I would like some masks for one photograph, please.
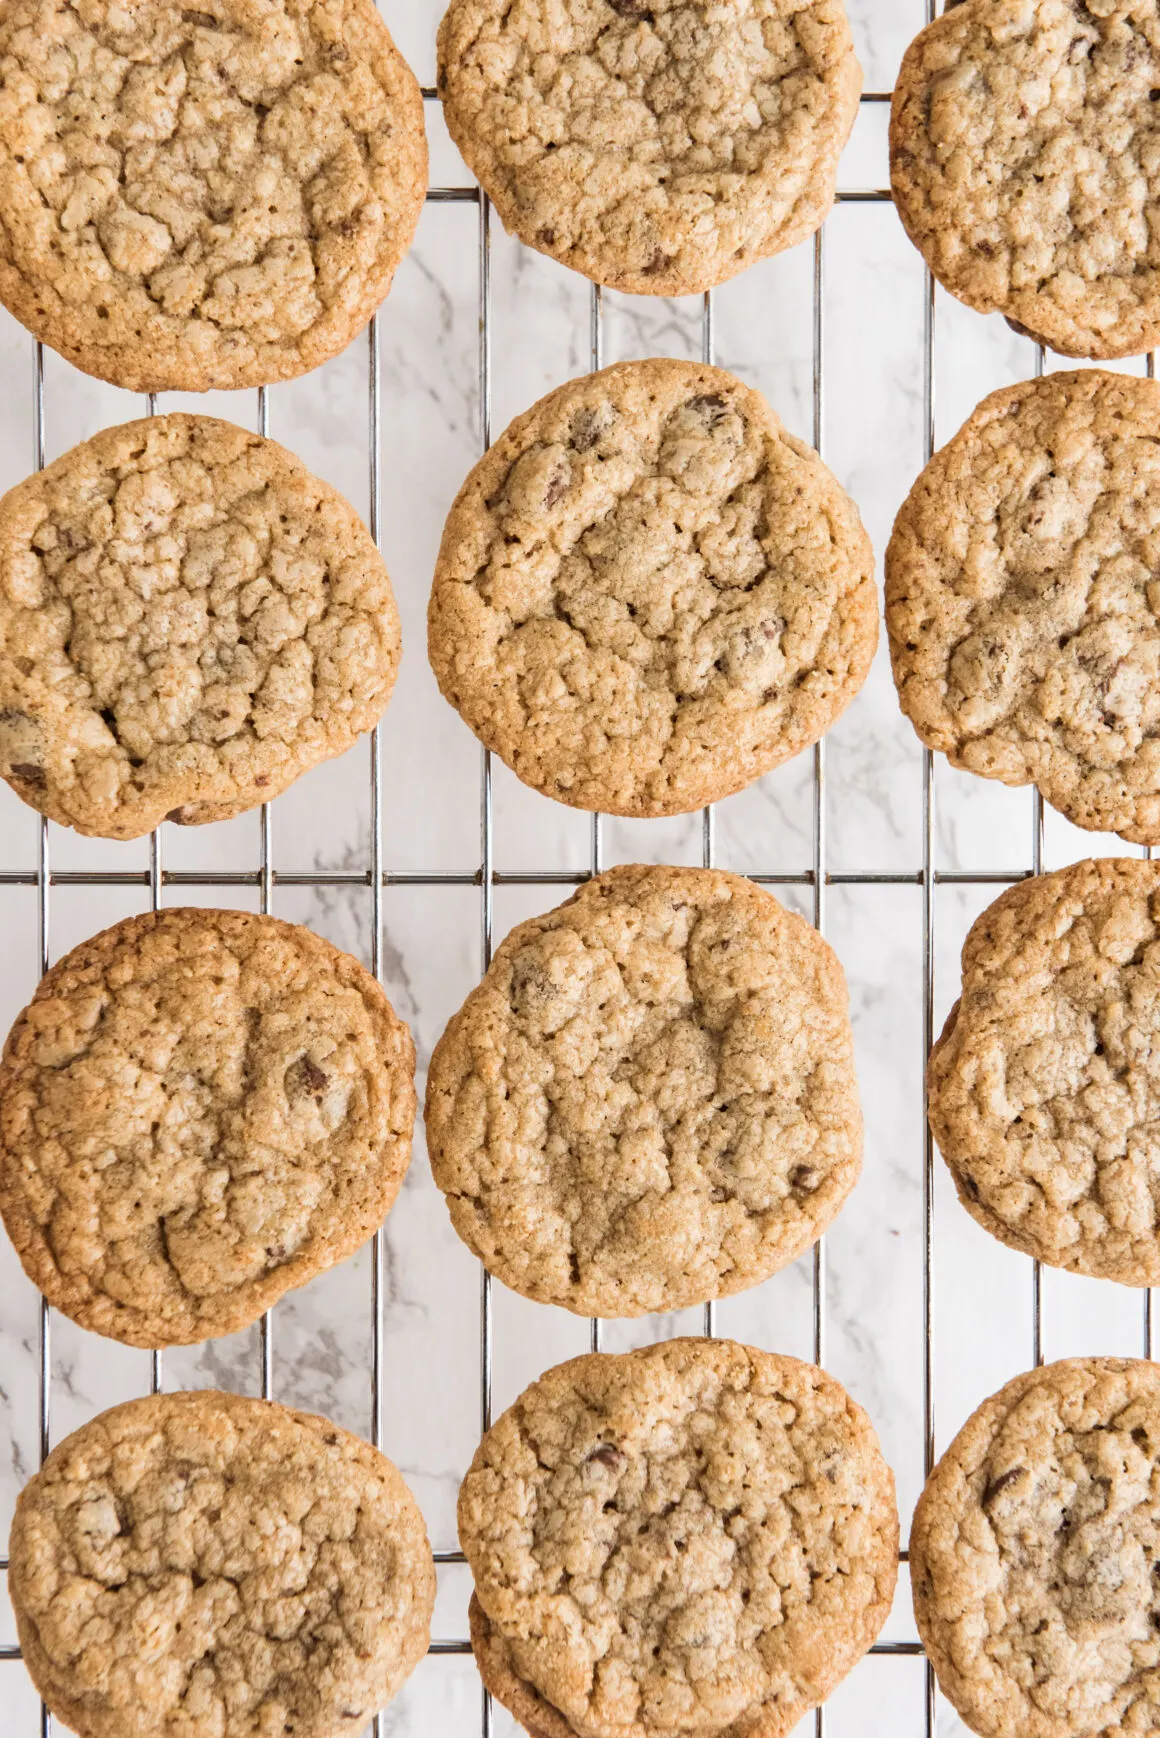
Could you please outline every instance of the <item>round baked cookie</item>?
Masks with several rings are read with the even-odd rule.
[[[292,1288],[352,1253],[378,1228],[396,1195],[408,1163],[415,1107],[413,1043],[377,982],[358,962],[300,926],[240,911],[171,908],[125,920],[78,946],[48,972],[8,1036],[0,1066],[0,1212],[26,1272],[51,1304],[83,1326],[134,1346],[190,1344],[241,1329]]]
[[[870,1646],[889,1612],[897,1574],[898,1525],[893,1482],[867,1415],[830,1376],[808,1364],[731,1342],[685,1338],[620,1355],[590,1354],[555,1367],[530,1386],[484,1436],[459,1493],[458,1534],[473,1576],[472,1641],[484,1683],[537,1738],[739,1738],[779,1738],[832,1690]]]
[[[341,753],[378,720],[393,686],[400,653],[399,621],[390,582],[373,539],[351,506],[281,446],[226,422],[174,413],[113,427],[74,449],[0,499],[0,773],[24,800],[50,818],[86,834],[125,840],[142,835],[165,819],[192,824],[228,818],[278,794],[315,763]]]
[[[81,1738],[244,1738],[277,1733],[302,1738],[331,1738],[360,1733],[410,1674],[427,1649],[435,1588],[434,1565],[421,1514],[399,1472],[380,1452],[325,1419],[234,1394],[204,1391],[151,1396],[113,1407],[62,1441],[19,1496],[11,1535],[9,1588],[25,1665],[49,1708]]]
[[[838,161],[857,111],[862,81],[842,0],[527,0],[451,0],[438,35],[438,87],[449,132],[509,231],[534,248],[616,290],[667,296],[700,293],[815,233],[834,202]]]
[[[513,930],[435,1048],[428,1075],[425,1122],[431,1166],[459,1234],[495,1276],[522,1295],[584,1314],[619,1317],[677,1309],[754,1286],[807,1250],[834,1217],[861,1172],[862,1127],[844,974],[834,952],[812,927],[751,882],[725,871],[624,865],[587,882],[568,903]]]
[[[1015,786],[1034,781],[1047,801],[1082,828],[1113,831],[1135,843],[1160,843],[1160,598],[1160,384],[1087,369],[1028,381],[990,395],[923,471],[898,515],[886,557],[886,622],[900,703],[924,743],[947,754],[952,764]]]
[[[963,949],[961,993],[927,1066],[928,1107],[931,1127],[967,1212],[1002,1242],[1056,1266],[1133,1285],[1160,1286],[1160,864],[1136,859],[1084,861],[1011,887],[975,921]]]
[[[620,364],[560,387],[518,418],[473,470],[456,499],[443,534],[429,610],[429,655],[442,691],[482,741],[531,787],[575,807],[641,817],[682,813],[735,792],[820,738],[864,683],[877,644],[878,606],[871,549],[855,506],[813,450],[788,434],[760,395],[722,370],[671,359]]]
[[[1160,1729],[1160,1587],[1154,1565],[1160,1553],[1160,1369],[1145,1360],[1079,1357],[1038,1368],[1012,1380],[973,1414],[934,1469],[916,1508],[908,1550],[917,1628],[942,1690],[969,1726],[984,1738],[1107,1738],[1128,1733],[1146,1738]]]
[[[381,302],[413,235],[426,192],[427,165],[421,93],[370,0],[160,0],[128,6],[112,0],[9,0],[0,20],[0,301],[36,336],[89,374],[136,391],[232,389],[303,375],[346,347]]]
[[[963,0],[919,33],[904,57],[892,102],[890,142],[892,192],[903,225],[940,283],[968,305],[984,313],[999,310],[1030,335],[1066,356],[1113,358],[1145,352],[1160,342],[1160,238],[1150,217],[1160,199],[1160,7],[1155,0],[1034,0]]]

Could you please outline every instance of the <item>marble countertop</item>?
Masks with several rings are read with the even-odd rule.
[[[924,1266],[922,1073],[925,981],[923,752],[898,709],[883,647],[868,684],[825,741],[823,922],[849,976],[866,1126],[865,1175],[826,1240],[824,1362],[870,1411],[897,1475],[904,1533],[923,1477]],[[480,749],[439,695],[424,654],[426,596],[444,514],[480,447],[478,203],[430,202],[380,318],[382,541],[404,620],[403,672],[382,726],[383,854],[388,872],[473,875],[480,865]],[[924,272],[887,199],[839,203],[824,230],[822,453],[859,504],[878,555],[924,456]],[[479,1270],[455,1236],[429,1174],[420,1132],[407,1182],[385,1228],[384,1445],[418,1494],[437,1549],[453,1549],[455,1491],[479,1435]],[[942,1445],[980,1399],[1032,1360],[1032,1268],[969,1221],[936,1159],[933,1258],[934,1411]],[[495,432],[542,392],[591,366],[591,293],[587,282],[513,242],[494,224],[491,241],[491,402]],[[954,878],[1032,866],[1035,834],[1034,796],[956,773],[939,762],[934,790],[932,932],[935,1031],[956,995],[961,938],[998,887]],[[367,1250],[279,1304],[273,1323],[274,1396],[371,1433],[371,1267]],[[808,244],[749,270],[713,295],[715,359],[762,390],[794,433],[813,438],[814,248]],[[384,890],[383,974],[391,999],[415,1032],[421,1080],[435,1040],[480,970],[481,890],[401,882]],[[319,371],[269,392],[270,431],[368,512],[368,338]],[[790,878],[778,896],[813,915],[814,757],[808,753],[716,809],[715,861],[728,869]],[[273,865],[280,872],[369,869],[372,826],[367,742],[280,796],[272,810]],[[0,1532],[38,1456],[39,1300],[0,1236]],[[950,435],[985,392],[1033,372],[1034,345],[938,294],[933,327],[936,439]],[[51,869],[133,872],[132,883],[53,886],[49,902],[50,957],[148,902],[149,845],[99,842],[49,828]],[[493,865],[500,875],[587,871],[590,820],[527,791],[497,764],[493,791]],[[150,1359],[51,1319],[51,1432],[54,1440],[109,1404],[148,1389]],[[1043,1272],[1044,1355],[1142,1352],[1142,1295],[1110,1284]],[[924,1664],[909,1656],[865,1659],[828,1704],[829,1738],[915,1738],[924,1730]],[[548,1364],[587,1348],[588,1324],[495,1286],[493,1402],[497,1411]],[[428,1658],[382,1720],[394,1738],[465,1738],[480,1731],[478,1680],[469,1657]],[[718,1331],[808,1358],[813,1346],[813,1264],[808,1257],[757,1289],[719,1305]],[[702,354],[702,302],[604,296],[604,358]],[[142,400],[84,377],[45,353],[45,435],[49,459],[105,425],[144,413]],[[33,344],[10,317],[0,314],[0,488],[19,482],[33,464]],[[370,961],[370,887],[274,885],[272,908]],[[0,884],[0,1024],[5,1028],[34,990],[38,958],[36,886]],[[924,0],[848,0],[868,91],[888,91],[904,46],[925,19]],[[162,829],[166,871],[258,870],[258,815],[199,829]],[[260,1388],[258,1332],[165,1355],[165,1386]],[[701,862],[704,828],[699,814],[675,821],[604,823],[604,860]],[[387,21],[423,83],[432,84],[440,0],[382,0]],[[841,171],[844,190],[885,186],[886,105],[865,102]],[[36,870],[38,821],[0,784],[0,872]],[[494,890],[494,936],[564,896],[559,885],[501,882]],[[1042,840],[1045,867],[1126,846],[1078,832],[1049,810]],[[20,1664],[3,1664],[4,1735],[39,1733],[39,1708]],[[611,1350],[700,1329],[700,1312],[606,1327]],[[441,1569],[436,1635],[466,1636],[467,1572]],[[429,101],[433,185],[466,188],[471,182]],[[257,394],[163,397],[162,408],[202,408],[255,427]],[[164,887],[164,901],[258,906],[257,885]],[[915,1640],[905,1570],[887,1639]],[[0,1599],[0,1643],[13,1639],[11,1613]],[[962,1730],[940,1703],[938,1732]],[[515,1730],[499,1709],[495,1733]]]

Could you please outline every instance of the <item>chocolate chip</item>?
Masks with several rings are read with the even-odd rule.
[[[620,1451],[610,1444],[602,1442],[588,1457],[589,1463],[595,1461],[611,1469],[617,1469],[622,1463],[624,1458]]]
[[[38,766],[27,763],[19,763],[11,766],[9,776],[37,788],[43,788],[46,783],[46,775],[44,769]]]
[[[707,394],[694,397],[688,401],[688,408],[698,414],[708,416],[715,420],[726,408],[725,400],[719,394]]]
[[[665,270],[667,266],[671,264],[671,257],[658,248],[653,254],[649,262],[643,269],[643,275],[654,276]]]
[[[957,1174],[957,1179],[963,1191],[973,1200],[977,1202],[981,1199],[979,1187],[971,1177]]]
[[[550,247],[554,245],[556,240],[556,233],[554,229],[545,225],[537,231],[536,237],[537,241],[541,246]]]
[[[328,1083],[328,1076],[308,1055],[304,1055],[288,1069],[286,1077],[288,1088],[294,1092],[313,1096],[321,1093]]]
[[[1019,1466],[1009,1470],[990,1482],[983,1493],[982,1503],[985,1508],[995,1497],[1021,1477],[1026,1471],[1025,1467]]]
[[[570,479],[570,474],[566,468],[558,468],[550,478],[545,491],[544,500],[544,508],[552,508],[563,496],[567,490]]]
[[[790,1184],[796,1190],[811,1192],[816,1186],[816,1172],[811,1166],[798,1166],[790,1174]]]
[[[644,0],[606,0],[606,2],[617,15],[632,21],[638,21],[650,24],[654,23],[654,15],[646,4]]]
[[[165,817],[166,820],[174,823],[180,825],[188,824],[188,819],[186,811],[184,807],[178,807],[168,812]]]
[[[595,446],[602,433],[615,420],[616,414],[609,405],[598,408],[583,406],[573,416],[570,431],[570,444],[576,452],[585,452]]]

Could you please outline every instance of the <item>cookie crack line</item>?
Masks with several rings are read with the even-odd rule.
[[[13,0],[0,23],[0,59],[9,96],[0,119],[0,298],[33,333],[83,369],[134,391],[261,386],[311,370],[346,346],[380,304],[413,235],[426,190],[427,162],[421,92],[369,0],[301,4],[277,0],[257,18],[243,0],[210,0],[209,27],[173,0],[131,14],[103,5],[80,13],[65,0]]]

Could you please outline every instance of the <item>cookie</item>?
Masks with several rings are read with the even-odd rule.
[[[759,394],[721,370],[672,359],[620,364],[559,388],[517,419],[472,471],[453,506],[443,535],[429,610],[429,655],[441,689],[482,741],[531,787],[576,807],[631,816],[675,815],[733,793],[819,739],[859,690],[875,653],[878,611],[872,552],[855,506],[813,451],[787,433]]]
[[[886,557],[886,622],[900,703],[924,743],[945,753],[953,764],[1013,786],[1034,782],[1046,800],[1081,828],[1112,831],[1135,843],[1160,843],[1160,591],[1154,574],[1160,561],[1160,386],[1148,380],[1089,370],[1028,381],[990,395],[923,471],[898,515]]]
[[[497,1278],[527,1297],[585,1314],[625,1317],[680,1308],[754,1286],[807,1250],[834,1217],[860,1174],[862,1129],[845,979],[835,954],[814,929],[748,880],[719,870],[622,865],[585,884],[566,904],[513,930],[435,1048],[427,1077],[426,1134],[432,1169],[459,1235]]]
[[[918,1630],[943,1692],[969,1726],[985,1738],[1111,1738],[1114,1733],[1149,1735],[1160,1729],[1160,1589],[1154,1567],[1160,1551],[1160,1371],[1148,1361],[1079,1357],[1051,1364],[1013,1379],[973,1414],[934,1469],[916,1509],[908,1553]]]
[[[485,1685],[538,1738],[654,1738],[696,1733],[699,1738],[780,1738],[827,1695],[871,1645],[889,1611],[897,1573],[898,1524],[892,1478],[867,1415],[830,1376],[799,1361],[726,1341],[679,1339],[621,1355],[591,1354],[557,1366],[529,1387],[484,1436],[459,1493],[458,1534],[475,1582],[471,1637]]]
[[[151,1396],[119,1405],[93,1419],[59,1445],[18,1498],[10,1545],[9,1587],[25,1664],[50,1710],[82,1738],[249,1738],[274,1733],[319,1738],[361,1733],[427,1651],[436,1575],[422,1517],[399,1472],[381,1453],[325,1419],[238,1395],[207,1391]]]
[[[0,773],[33,808],[83,834],[133,839],[168,819],[189,825],[230,817],[276,795],[312,765],[343,752],[379,719],[393,685],[400,653],[399,621],[389,579],[371,536],[348,503],[279,445],[215,419],[173,413],[111,428],[74,449],[0,499]]]
[[[171,0],[125,6],[110,0],[9,0],[0,20],[0,301],[36,336],[87,373],[134,391],[236,389],[300,376],[343,350],[379,306],[412,239],[426,191],[427,158],[420,90],[369,0],[197,0],[196,8]]]
[[[1138,1286],[1160,1285],[1160,1194],[1155,1183],[1160,1145],[1160,864],[1136,859],[1086,861],[1012,886],[975,921],[964,947],[962,992],[932,1053],[926,1076],[931,1127],[967,1212],[1002,1242],[1057,1267]]]
[[[355,1251],[377,1230],[397,1193],[409,1160],[415,1106],[413,1043],[377,982],[358,962],[300,926],[236,910],[167,909],[125,920],[80,945],[49,971],[9,1035],[0,1064],[0,1212],[25,1270],[50,1303],[83,1326],[134,1346],[189,1344],[244,1328],[285,1293]]]
[[[1113,358],[1137,354],[1160,343],[1160,241],[1150,217],[1160,199],[1160,7],[1155,0],[1034,0],[962,0],[920,33],[905,54],[893,96],[890,133],[891,184],[896,208],[908,234],[943,287],[980,313],[998,310],[1029,335],[1068,357]]]
[[[525,243],[612,289],[667,296],[700,293],[815,233],[834,202],[838,161],[857,111],[862,79],[841,0],[725,0],[526,0],[452,0],[438,35],[438,87],[449,132],[507,228]]]

